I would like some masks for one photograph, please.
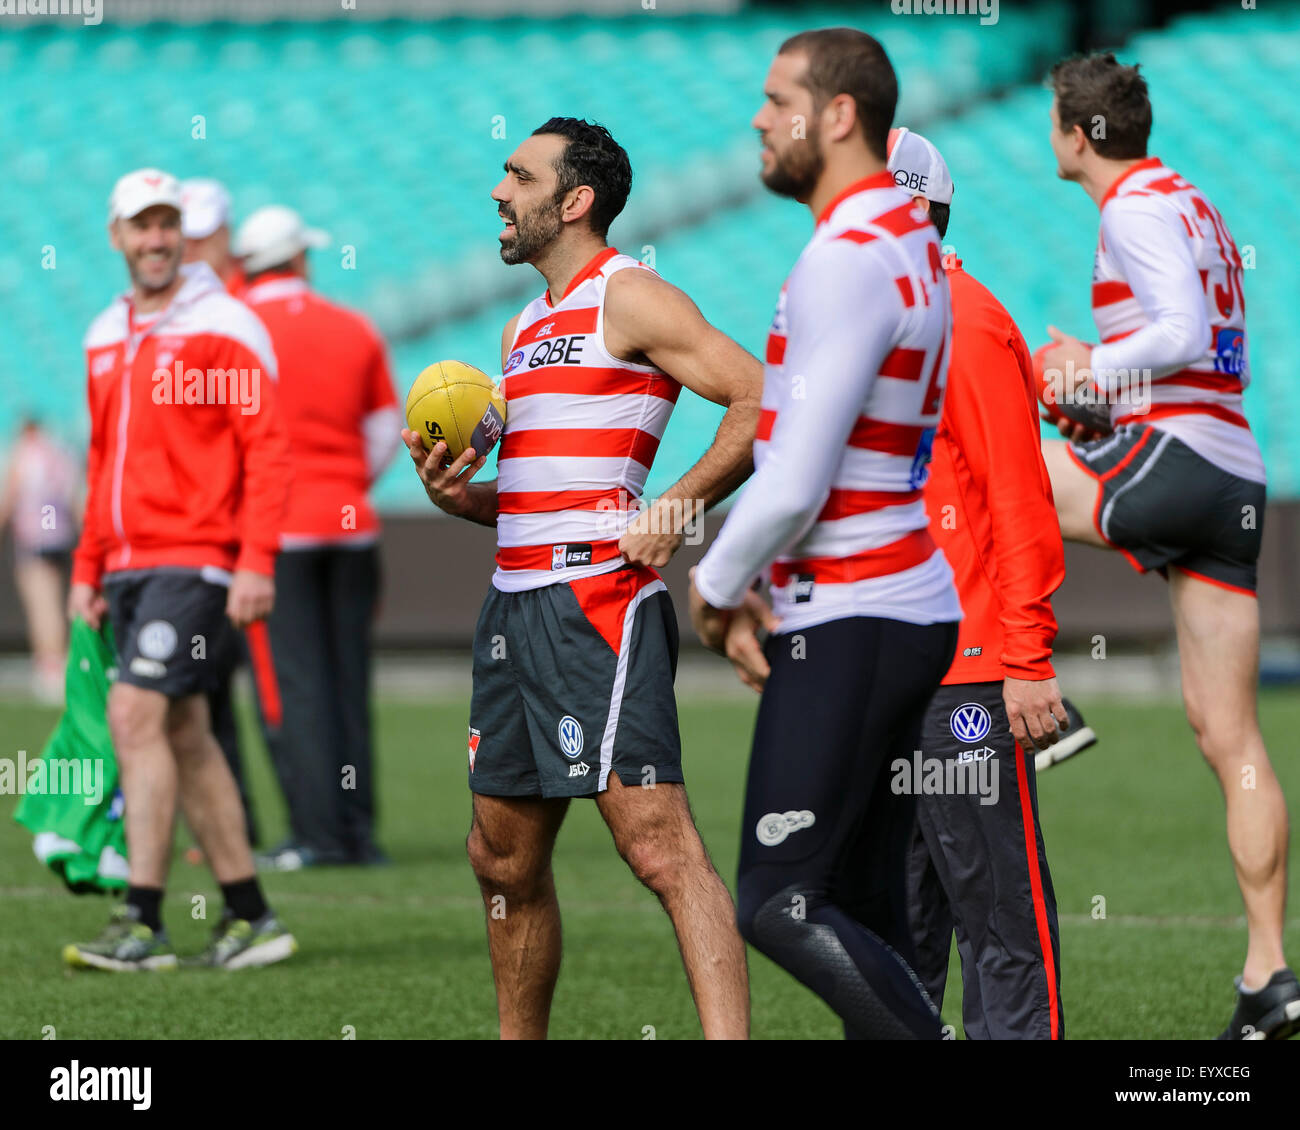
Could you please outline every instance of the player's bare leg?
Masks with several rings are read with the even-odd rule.
[[[1077,465],[1069,455],[1067,443],[1060,441],[1043,441],[1042,453],[1051,482],[1054,500],[1063,539],[1109,548],[1094,524],[1094,515],[1099,487],[1098,481]]]
[[[1242,980],[1248,989],[1259,988],[1284,964],[1282,936],[1286,891],[1286,857],[1288,846],[1288,816],[1282,791],[1264,745],[1257,718],[1256,688],[1258,675],[1259,627],[1257,600],[1250,596],[1210,584],[1171,568],[1169,580],[1179,646],[1185,709],[1201,750],[1219,780],[1226,801],[1228,840],[1246,912],[1249,940]]]
[[[611,771],[607,790],[595,798],[618,850],[641,882],[657,895],[673,923],[688,980],[706,1039],[748,1039],[749,1030],[749,994],[744,944],[737,929],[735,908],[730,895],[708,856],[691,815],[684,786],[676,783],[624,786]]]
[[[178,784],[178,771],[167,736],[168,699],[161,693],[120,682],[113,685],[108,697],[107,716],[120,776],[124,802],[130,881],[134,887],[163,888],[169,867]]]
[[[569,803],[567,799],[508,798],[475,794],[467,851],[483,897],[502,1039],[546,1039],[551,1005],[561,959],[561,921],[551,862],[553,847]]]
[[[255,872],[242,805],[234,778],[211,729],[207,696],[197,694],[173,701],[168,716],[168,738],[178,769],[180,802],[187,821],[206,857],[219,884],[250,878]]]

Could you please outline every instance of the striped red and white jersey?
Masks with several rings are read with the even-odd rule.
[[[941,415],[951,336],[950,300],[937,234],[927,215],[885,172],[855,183],[829,204],[782,290],[767,344],[762,410],[754,447],[755,474],[696,572],[697,589],[714,607],[736,607],[756,575],[769,566],[773,606],[786,632],[849,616],[882,616],[922,624],[959,620],[962,614],[948,564],[930,536],[923,496],[932,441]]]
[[[1266,477],[1260,452],[1242,410],[1242,390],[1250,382],[1241,256],[1220,214],[1198,189],[1154,157],[1134,163],[1109,189],[1101,202],[1101,226],[1092,282],[1093,313],[1101,344],[1093,350],[1091,361],[1098,386],[1111,395],[1111,423],[1144,422],[1175,435],[1203,457],[1237,475],[1263,483]]]
[[[500,387],[507,402],[506,427],[498,449],[497,569],[492,582],[501,591],[519,591],[613,571],[627,564],[617,545],[633,516],[658,447],[682,386],[655,366],[632,363],[612,356],[604,344],[604,301],[609,278],[622,269],[651,269],[614,248],[606,248],[575,276],[565,293],[553,303],[549,291],[529,304],[520,315]]]

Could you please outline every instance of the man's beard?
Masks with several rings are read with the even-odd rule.
[[[562,198],[558,196],[548,205],[543,205],[524,215],[515,215],[506,217],[513,220],[516,230],[513,241],[500,247],[500,254],[503,262],[511,265],[531,261],[559,236],[562,230],[561,210]]]
[[[165,290],[174,282],[182,262],[182,255],[178,252],[171,260],[169,268],[164,278],[159,282],[148,281],[139,267],[139,261],[128,261],[128,268],[133,284],[141,290],[147,292],[155,292]]]
[[[762,182],[771,191],[782,196],[805,200],[809,198],[823,172],[825,164],[815,130],[806,138],[793,144],[783,153],[779,153],[772,147],[773,161],[772,168],[761,175]]]

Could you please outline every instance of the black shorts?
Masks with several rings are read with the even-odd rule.
[[[228,591],[224,585],[206,580],[194,571],[158,571],[107,575],[103,584],[118,655],[118,681],[164,694],[168,699],[178,699],[197,693],[207,693],[217,685],[229,661],[230,650],[226,634],[235,631],[225,615]]]
[[[490,589],[476,627],[468,749],[470,790],[485,795],[547,797],[591,796],[606,789],[611,771],[626,785],[683,782],[674,686],[679,636],[671,599],[658,573],[632,566],[597,576],[513,593]]]
[[[1093,522],[1103,540],[1120,551],[1139,573],[1157,569],[1164,576],[1169,566],[1223,587],[1255,595],[1266,491],[1264,485],[1235,475],[1207,460],[1170,433],[1146,424],[1125,424],[1109,436],[1066,448],[1075,462],[1100,484]]]

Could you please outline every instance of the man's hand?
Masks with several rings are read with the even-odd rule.
[[[732,663],[741,681],[760,694],[763,690],[771,670],[757,635],[760,627],[771,633],[780,625],[771,608],[756,592],[746,592],[745,602],[742,608],[735,610],[726,630],[725,641],[725,654]]]
[[[1054,326],[1048,326],[1048,333],[1053,345],[1043,352],[1043,372],[1052,374],[1052,391],[1056,405],[1068,403],[1080,386],[1092,380],[1091,361],[1092,346],[1081,340],[1065,334]],[[1070,442],[1079,443],[1094,439],[1101,434],[1064,415],[1057,423],[1058,431]]]
[[[1060,731],[1069,728],[1068,718],[1056,678],[1034,681],[1008,677],[1004,680],[1003,697],[1012,733],[1022,750],[1027,750],[1031,744],[1041,751],[1060,740]]]
[[[727,628],[733,615],[732,610],[717,609],[708,604],[695,586],[694,579],[696,570],[693,566],[689,574],[691,582],[689,596],[689,607],[691,623],[704,646],[710,650],[725,655],[725,644]]]
[[[619,541],[619,551],[630,563],[658,568],[665,566],[684,541],[683,518],[685,512],[697,506],[702,510],[702,503],[682,502],[660,498],[651,506],[641,511],[635,520],[631,522]]]
[[[404,427],[401,434],[422,482],[431,501],[446,513],[459,517],[467,515],[472,508],[467,485],[486,462],[486,456],[476,458],[476,453],[473,447],[466,448],[457,459],[451,461],[446,443],[436,443],[432,451],[426,450],[420,434]],[[462,474],[469,467],[468,473]]]
[[[108,607],[107,601],[94,586],[83,583],[75,583],[70,587],[67,604],[67,614],[70,621],[80,617],[93,629],[98,631]]]
[[[274,603],[274,582],[271,577],[246,570],[236,570],[229,588],[226,613],[235,627],[242,630],[252,623],[269,615]]]

